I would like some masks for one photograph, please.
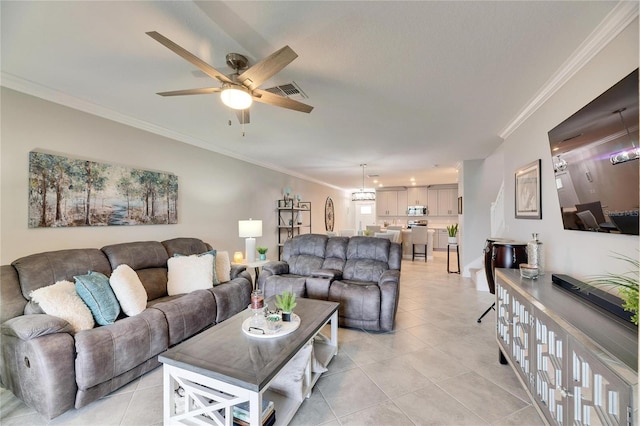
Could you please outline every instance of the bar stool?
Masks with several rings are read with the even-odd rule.
[[[412,252],[412,261],[415,260],[415,257],[420,257],[424,256],[425,262],[427,262],[427,256],[428,234],[428,230],[426,226],[415,226],[411,228]],[[424,246],[424,252],[416,252],[416,246]]]

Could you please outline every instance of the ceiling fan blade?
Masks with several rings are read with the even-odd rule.
[[[172,96],[191,95],[208,94],[222,91],[221,89],[216,87],[212,87],[210,88],[189,89],[172,91],[163,92],[159,92],[156,94],[163,96]]]
[[[288,46],[286,46],[255,64],[238,76],[238,81],[251,90],[255,89],[261,84],[276,74],[295,59],[299,56]]]
[[[308,105],[301,102],[273,94],[267,91],[259,89],[255,89],[253,92],[253,99],[256,101],[289,109],[302,112],[310,113],[314,107]]]
[[[186,60],[211,77],[216,79],[224,83],[230,83],[231,81],[228,77],[205,62],[191,53],[157,32],[153,31],[145,33]]]
[[[236,110],[236,114],[239,122],[241,124],[249,124],[250,122],[250,109],[248,108],[244,110]]]

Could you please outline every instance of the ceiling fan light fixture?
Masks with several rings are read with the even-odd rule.
[[[241,85],[225,83],[223,86],[221,93],[221,99],[224,104],[232,109],[241,110],[249,108],[253,101],[252,97],[248,89]]]

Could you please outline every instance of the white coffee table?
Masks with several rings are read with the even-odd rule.
[[[264,395],[275,402],[277,423],[287,424],[302,403],[268,391],[270,384],[291,359],[307,344],[314,344],[315,357],[325,365],[338,353],[338,302],[298,298],[296,311],[302,320],[298,329],[287,335],[271,339],[256,338],[243,333],[242,322],[252,314],[250,310],[244,311],[174,347],[159,356],[159,360],[163,363],[164,424],[191,424],[195,421],[201,422],[203,414],[218,421],[222,425],[233,426],[233,406],[246,401],[250,403],[250,425],[261,426],[260,409]],[[303,394],[308,397],[321,374],[312,373],[310,360],[305,370],[306,381]],[[181,386],[185,392],[184,413],[176,414],[175,409],[175,390]],[[315,338],[327,324],[330,324],[330,336],[314,343]]]

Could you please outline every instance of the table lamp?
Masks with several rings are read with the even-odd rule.
[[[256,241],[255,237],[262,237],[262,221],[249,219],[250,220],[239,220],[238,225],[239,237],[245,238],[245,259],[247,263],[255,262],[256,245]]]

